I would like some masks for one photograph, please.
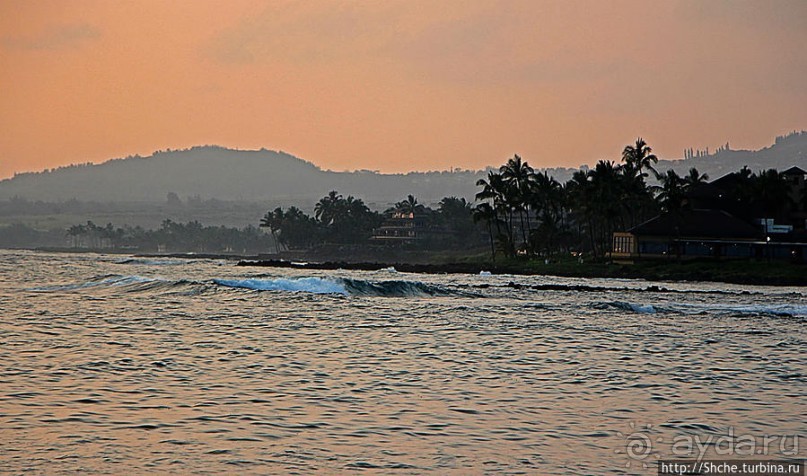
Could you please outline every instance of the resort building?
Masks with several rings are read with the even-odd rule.
[[[396,211],[386,218],[380,227],[373,230],[372,240],[394,243],[412,243],[419,239],[422,239],[426,229],[424,217],[418,217],[412,212],[407,213]]]
[[[394,211],[384,220],[380,227],[373,230],[371,240],[378,243],[397,244],[413,244],[418,243],[426,245],[435,243],[450,236],[450,232],[443,227],[437,226],[430,222],[428,216],[417,213]]]
[[[736,200],[734,192],[738,186],[742,186],[742,177],[737,173],[727,175],[709,183],[699,185],[688,192],[682,204],[682,209],[661,214],[625,232],[613,233],[612,257],[617,259],[650,258],[695,258],[699,257],[730,258],[786,259],[801,262],[807,258],[807,179],[807,172],[797,167],[792,167],[781,174],[787,184],[787,197],[776,217],[765,216],[765,208],[762,203],[745,203]]]

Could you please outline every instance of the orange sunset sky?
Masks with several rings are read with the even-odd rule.
[[[372,169],[387,172],[496,166],[517,152],[536,167],[577,166],[604,158],[617,159],[623,146],[641,134],[662,158],[680,158],[685,147],[712,148],[730,141],[732,148],[758,148],[771,144],[775,135],[807,128],[807,0],[560,1],[410,0],[356,1],[0,0],[0,178],[17,172],[206,144],[245,149],[281,149],[332,170]]]

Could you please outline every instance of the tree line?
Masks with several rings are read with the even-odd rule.
[[[165,219],[160,228],[151,230],[129,226],[97,225],[91,221],[71,227],[63,232],[40,232],[24,225],[6,227],[0,237],[0,246],[53,246],[55,241],[77,248],[134,250],[256,253],[292,249],[309,249],[323,244],[368,245],[375,231],[393,217],[411,217],[420,236],[416,242],[398,241],[399,245],[427,249],[466,249],[480,254],[487,248],[492,257],[547,256],[577,252],[601,259],[610,251],[613,232],[628,230],[661,213],[681,213],[691,206],[689,191],[710,179],[693,168],[683,177],[671,169],[661,173],[655,169],[658,159],[646,142],[640,138],[623,149],[620,161],[599,160],[593,168],[581,167],[563,184],[544,171],[536,171],[517,154],[476,182],[479,190],[472,203],[458,197],[445,197],[434,208],[421,204],[412,194],[382,212],[371,210],[362,199],[332,191],[317,202],[311,216],[296,207],[276,208],[264,214],[259,225],[240,229],[221,226],[204,226],[197,221],[181,223]],[[783,219],[795,207],[807,208],[807,195],[792,198],[786,179],[775,168],[755,173],[745,167],[734,174],[733,187],[724,198],[725,209],[740,218],[748,220],[761,217]]]
[[[620,163],[608,160],[599,160],[593,169],[583,168],[574,173],[571,179],[563,185],[545,173],[537,172],[516,154],[496,171],[490,171],[487,178],[476,182],[482,189],[476,196],[477,205],[472,209],[475,220],[486,223],[492,257],[499,253],[511,257],[518,255],[545,255],[573,251],[590,253],[595,258],[604,257],[610,250],[613,232],[628,230],[662,213],[681,213],[693,205],[688,196],[692,189],[708,181],[708,176],[691,167],[687,175],[681,176],[672,169],[660,174],[654,167],[659,160],[646,142],[640,138],[623,149]],[[774,169],[754,173],[744,166],[735,176],[735,184],[722,199],[721,206],[739,218],[749,220],[760,217],[783,219],[794,206],[807,207],[807,194],[793,202],[785,176]]]
[[[418,224],[427,238],[409,246],[436,249],[461,246],[467,250],[486,245],[492,257],[543,256],[573,252],[586,253],[595,259],[605,257],[611,248],[613,232],[628,230],[662,213],[680,213],[693,205],[687,198],[692,189],[707,182],[710,178],[693,167],[683,177],[671,169],[661,173],[655,169],[658,159],[651,148],[642,138],[624,147],[619,162],[600,159],[593,168],[582,167],[564,184],[544,172],[536,171],[517,154],[475,184],[480,188],[473,203],[454,197],[444,197],[436,210],[423,206],[412,195],[382,213],[371,211],[360,199],[333,191],[316,203],[313,217],[295,207],[274,209],[265,215],[260,225],[269,229],[278,247],[305,249],[324,243],[357,244],[366,243],[386,218],[403,214],[418,217]],[[736,185],[724,199],[724,204],[734,215],[747,220],[757,217],[782,218],[794,204],[784,177],[774,169],[754,173],[745,167],[736,173]],[[807,197],[800,200],[807,205]]]
[[[306,249],[324,243],[355,244],[366,243],[386,218],[403,215],[417,217],[417,224],[426,238],[409,245],[430,249],[461,246],[466,249],[488,245],[493,258],[500,254],[510,257],[518,255],[547,255],[563,250],[587,250],[600,257],[605,251],[613,231],[636,225],[659,211],[658,201],[645,179],[658,159],[644,141],[640,139],[623,151],[623,165],[601,160],[592,170],[579,170],[568,183],[562,185],[546,172],[537,172],[517,155],[476,183],[482,189],[476,195],[474,204],[457,197],[444,197],[436,210],[420,204],[412,194],[382,213],[371,211],[360,199],[333,191],[316,203],[313,217],[295,207],[274,209],[264,216],[259,226],[269,229],[279,248]]]
[[[309,216],[298,208],[293,206],[286,209],[279,207],[265,214],[260,223],[261,227],[268,228],[277,245],[276,252],[285,249],[306,249],[321,244],[344,244],[351,245],[367,243],[373,235],[374,230],[378,229],[388,217],[396,215],[417,217],[418,229],[423,235],[417,246],[434,249],[440,249],[463,244],[479,244],[478,226],[473,222],[472,205],[463,198],[446,197],[441,200],[436,209],[422,205],[412,194],[381,213],[369,209],[362,199],[351,196],[345,197],[336,191],[331,191],[316,203],[313,216]]]
[[[69,227],[65,233],[71,247],[98,249],[179,252],[187,251],[216,253],[221,252],[248,253],[258,253],[274,247],[273,239],[255,226],[248,226],[242,229],[220,226],[205,226],[197,221],[178,223],[171,220],[164,220],[159,228],[148,230],[138,226],[115,227],[110,223],[100,226],[91,221]]]

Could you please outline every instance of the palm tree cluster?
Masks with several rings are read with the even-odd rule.
[[[275,244],[275,251],[279,253],[282,248],[307,248],[316,243],[318,232],[318,223],[313,219],[296,207],[292,206],[286,211],[279,207],[265,214],[260,223],[260,227],[269,228]]]
[[[736,182],[725,198],[727,202],[726,208],[739,217],[746,219],[757,217],[773,218],[778,220],[783,219],[794,209],[807,209],[807,190],[803,190],[801,196],[792,196],[790,185],[783,174],[775,169],[770,169],[756,173],[751,172],[746,166],[734,174]]]
[[[70,226],[66,233],[72,247],[77,248],[106,249],[122,249],[146,251],[209,252],[237,252],[241,253],[265,251],[272,243],[273,239],[252,225],[241,229],[219,226],[204,226],[197,221],[178,223],[169,219],[163,221],[159,229],[147,230],[139,226],[134,227],[126,225],[122,227],[115,227],[110,223],[102,227],[90,221],[85,224]]]
[[[688,175],[681,177],[675,171],[671,169],[662,174],[655,174],[660,184],[651,188],[656,192],[656,198],[662,211],[675,213],[681,211],[687,204],[686,198],[688,193],[695,187],[701,184],[706,183],[709,178],[707,174],[700,174],[696,168],[691,168]]]
[[[415,220],[419,234],[417,247],[431,249],[444,249],[460,247],[473,247],[482,243],[480,239],[482,235],[472,215],[472,205],[466,199],[452,196],[442,198],[436,209],[420,204],[413,195],[408,195],[406,199],[398,202],[391,208],[384,212],[384,216]]]
[[[481,188],[473,205],[463,198],[444,197],[434,209],[419,203],[416,197],[409,195],[382,213],[373,211],[360,199],[332,191],[317,202],[312,217],[293,206],[287,209],[277,208],[265,214],[259,225],[270,230],[267,234],[252,226],[242,229],[208,226],[192,221],[185,224],[166,219],[157,230],[146,230],[140,227],[99,226],[91,221],[66,229],[66,236],[73,248],[93,248],[212,252],[261,252],[270,249],[307,249],[320,244],[367,245],[374,232],[387,220],[411,218],[418,229],[418,243],[398,242],[424,249],[460,248],[471,250],[489,245],[491,256],[549,256],[557,253],[584,252],[598,258],[609,252],[614,231],[626,231],[660,213],[684,213],[700,197],[707,196],[719,208],[749,222],[761,217],[783,219],[795,210],[807,210],[807,190],[798,197],[784,175],[773,169],[752,173],[747,167],[707,185],[708,177],[692,168],[687,175],[679,176],[673,169],[659,174],[654,168],[658,160],[648,145],[640,138],[624,148],[620,163],[602,159],[594,167],[578,170],[567,183],[560,183],[545,172],[538,172],[517,155],[476,183]],[[29,243],[51,239],[32,228],[4,228],[3,237],[10,243]],[[55,240],[63,242],[65,235],[57,235]],[[656,180],[652,183],[646,180],[652,175]],[[703,192],[692,193],[701,185]]]
[[[436,249],[469,244],[476,245],[478,241],[477,227],[472,219],[472,207],[464,198],[446,197],[441,200],[437,209],[433,209],[418,202],[417,198],[410,195],[382,213],[371,211],[362,200],[351,196],[346,197],[333,190],[315,204],[313,218],[294,206],[285,210],[278,208],[266,213],[259,226],[268,228],[275,240],[277,253],[284,249],[306,249],[319,244],[360,245],[369,243],[374,230],[380,227],[386,218],[410,218],[416,220],[421,230],[427,232],[427,239],[419,240],[419,246]]]
[[[105,226],[99,226],[90,220],[85,224],[74,225],[68,228],[66,233],[70,240],[71,246],[75,248],[83,247],[92,248],[112,248],[117,246],[123,239],[125,235],[125,231],[120,228],[115,229],[110,222]]]
[[[365,240],[371,236],[372,230],[380,224],[380,217],[369,209],[362,200],[349,195],[346,199],[336,191],[331,191],[327,196],[322,198],[315,206],[315,217],[322,226],[322,241],[332,243],[348,243]]]
[[[413,217],[416,215],[422,215],[426,214],[426,207],[419,203],[413,195],[409,194],[406,199],[398,202],[392,208],[385,211],[386,215],[397,214],[401,216],[408,216]]]
[[[644,139],[638,138],[635,143],[624,147],[620,163],[602,159],[592,168],[579,169],[564,185],[544,173],[538,173],[517,155],[476,183],[483,189],[475,195],[477,203],[473,209],[474,221],[486,223],[492,257],[499,252],[511,257],[519,254],[547,256],[554,253],[574,251],[591,253],[595,258],[605,256],[610,250],[613,232],[628,230],[661,213],[682,213],[691,208],[698,195],[696,189],[705,185],[710,178],[693,167],[685,176],[680,176],[672,169],[660,174],[654,167],[658,160]],[[720,184],[701,189],[711,205],[749,222],[760,217],[786,219],[793,210],[807,209],[807,191],[796,197],[783,174],[774,169],[752,173],[746,166],[739,171],[714,182]],[[655,178],[654,184],[647,180],[651,175]]]
[[[370,210],[362,200],[352,196],[344,197],[336,191],[331,191],[315,205],[313,218],[307,215],[299,209],[293,206],[284,211],[279,207],[265,214],[259,226],[268,228],[275,240],[277,253],[281,251],[281,247],[289,248],[304,249],[320,243],[333,243],[346,244],[366,241],[372,235],[372,230],[380,224],[381,218],[379,214]]]
[[[629,229],[657,214],[660,209],[655,187],[649,185],[646,179],[651,173],[665,185],[668,176],[670,185],[678,187],[667,191],[671,194],[666,203],[670,204],[682,197],[683,186],[673,181],[676,175],[658,175],[654,168],[658,159],[644,140],[640,138],[623,149],[621,164],[601,159],[593,169],[582,169],[574,173],[568,182],[561,184],[544,172],[539,174],[516,154],[496,171],[490,171],[487,178],[476,182],[482,189],[476,196],[477,203],[473,212],[476,221],[486,222],[492,256],[501,251],[505,256],[525,255],[547,255],[560,251],[585,250],[597,257],[608,251],[613,231]],[[693,171],[700,180],[704,177]]]

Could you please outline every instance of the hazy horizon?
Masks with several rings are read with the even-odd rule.
[[[806,75],[807,4],[799,1],[582,1],[447,2],[393,1],[380,3],[302,2],[115,2],[89,1],[76,4],[14,1],[0,3],[0,128],[0,177],[61,166],[213,143],[233,149],[280,149],[330,170],[377,170],[387,173],[493,167],[517,152],[536,167],[574,167],[616,157],[623,146],[641,135],[661,158],[680,158],[684,148],[711,149],[728,142],[736,149],[760,149],[776,136],[807,127],[807,92],[801,82]]]
[[[365,168],[339,169],[328,168],[313,160],[299,156],[289,151],[267,147],[251,148],[245,148],[229,147],[218,144],[197,144],[186,148],[172,149],[158,149],[144,155],[138,154],[129,154],[125,156],[110,157],[96,161],[74,162],[36,169],[15,171],[9,176],[0,176],[0,181],[14,177],[15,175],[36,174],[55,170],[62,167],[82,166],[87,164],[100,165],[120,160],[137,157],[145,159],[153,158],[165,153],[188,152],[195,150],[208,148],[228,151],[252,153],[273,152],[284,154],[312,165],[323,172],[344,173],[352,173],[371,172],[383,175],[391,175],[450,172],[483,172],[489,169],[499,169],[500,165],[493,163],[476,168],[453,167],[429,169],[392,171]],[[583,166],[593,167],[597,161],[602,159],[620,162],[620,150],[616,150],[609,154],[601,154],[598,159],[594,159],[574,166],[546,164],[535,166],[540,169],[567,169],[576,170]],[[792,134],[802,134],[806,131],[795,129],[772,138],[769,143],[763,145],[756,149],[747,149],[731,147],[731,151],[758,152],[773,145],[775,138],[788,136]],[[708,146],[698,152],[707,152],[713,156],[725,143],[712,147]],[[686,157],[658,157],[663,161],[684,161]],[[529,158],[522,157],[525,161],[530,162]]]

